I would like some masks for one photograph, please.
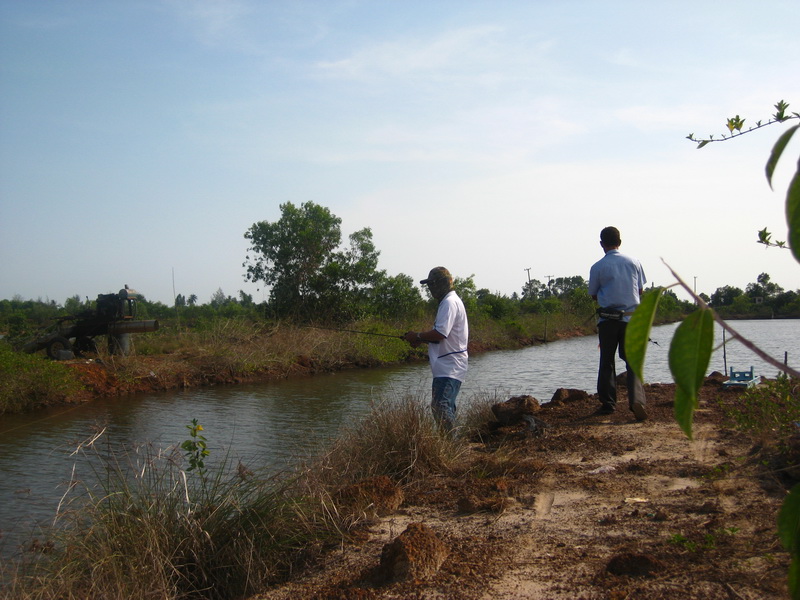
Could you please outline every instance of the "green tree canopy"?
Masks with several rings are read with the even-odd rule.
[[[739,288],[734,286],[726,285],[719,288],[710,296],[710,305],[713,307],[732,305],[736,297],[743,295],[743,291]]]
[[[355,318],[362,311],[369,295],[369,287],[379,278],[376,270],[379,253],[373,244],[371,231],[368,227],[353,233],[349,238],[349,247],[338,252],[341,241],[341,219],[332,214],[329,209],[309,201],[298,207],[290,202],[281,205],[281,219],[272,223],[264,221],[253,224],[243,237],[252,242],[244,263],[246,280],[263,283],[270,287],[270,303],[277,316],[307,319]]]

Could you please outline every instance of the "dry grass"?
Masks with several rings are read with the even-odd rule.
[[[4,590],[8,598],[34,599],[145,598],[180,598],[229,599],[252,594],[284,576],[306,551],[337,535],[336,525],[314,500],[293,494],[294,480],[285,476],[261,476],[244,467],[234,468],[226,458],[212,473],[185,470],[180,450],[144,446],[126,451],[99,449],[95,439],[82,450],[95,467],[93,484],[76,481],[60,510],[53,530],[44,545],[48,554],[26,556],[23,562],[15,565],[11,585]]]
[[[241,465],[232,465],[227,458],[212,470],[190,470],[179,448],[161,450],[148,445],[129,450],[111,450],[96,438],[81,448],[95,466],[93,484],[76,481],[58,513],[58,525],[39,546],[49,552],[28,554],[21,563],[5,566],[4,578],[11,579],[3,597],[29,600],[113,598],[222,599],[246,597],[276,582],[331,541],[339,540],[362,519],[350,505],[336,505],[337,493],[349,484],[384,475],[399,483],[415,482],[437,473],[451,473],[466,448],[465,442],[440,433],[428,409],[418,398],[407,396],[376,403],[370,414],[356,424],[316,460],[283,476],[262,476]]]
[[[442,433],[437,426],[425,401],[416,396],[406,395],[394,400],[383,400],[375,402],[366,418],[349,429],[344,431],[330,449],[308,467],[325,485],[342,485],[381,475],[401,483],[408,483],[435,473],[448,472],[465,448],[463,442]]]

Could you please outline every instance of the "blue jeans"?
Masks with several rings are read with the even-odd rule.
[[[460,390],[461,385],[461,381],[452,378],[442,377],[435,377],[432,383],[432,401],[431,405],[433,414],[436,421],[445,431],[450,432],[454,429],[456,416],[456,399]]]

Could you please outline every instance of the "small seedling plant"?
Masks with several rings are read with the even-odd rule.
[[[203,430],[203,425],[199,424],[197,419],[193,419],[191,424],[185,426],[189,431],[190,438],[186,440],[181,444],[181,449],[185,450],[185,457],[189,465],[186,472],[196,471],[203,477],[206,472],[204,460],[210,453],[207,447],[207,440],[201,433]]]

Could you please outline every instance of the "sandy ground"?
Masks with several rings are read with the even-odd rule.
[[[598,404],[594,397],[544,405],[537,416],[540,427],[535,435],[521,428],[505,428],[472,448],[469,474],[444,475],[407,488],[403,505],[391,516],[369,522],[357,541],[330,550],[318,565],[296,575],[291,581],[251,600],[380,598],[461,599],[687,599],[764,600],[789,598],[785,582],[789,560],[776,537],[776,517],[786,486],[766,472],[764,451],[755,441],[724,426],[717,398],[738,402],[739,391],[723,390],[718,381],[706,381],[695,421],[695,441],[688,441],[672,418],[672,386],[647,386],[649,419],[638,423],[624,404],[611,416],[591,416]],[[425,523],[445,543],[449,554],[436,574],[423,580],[378,583],[373,576],[383,548],[412,522]]]

